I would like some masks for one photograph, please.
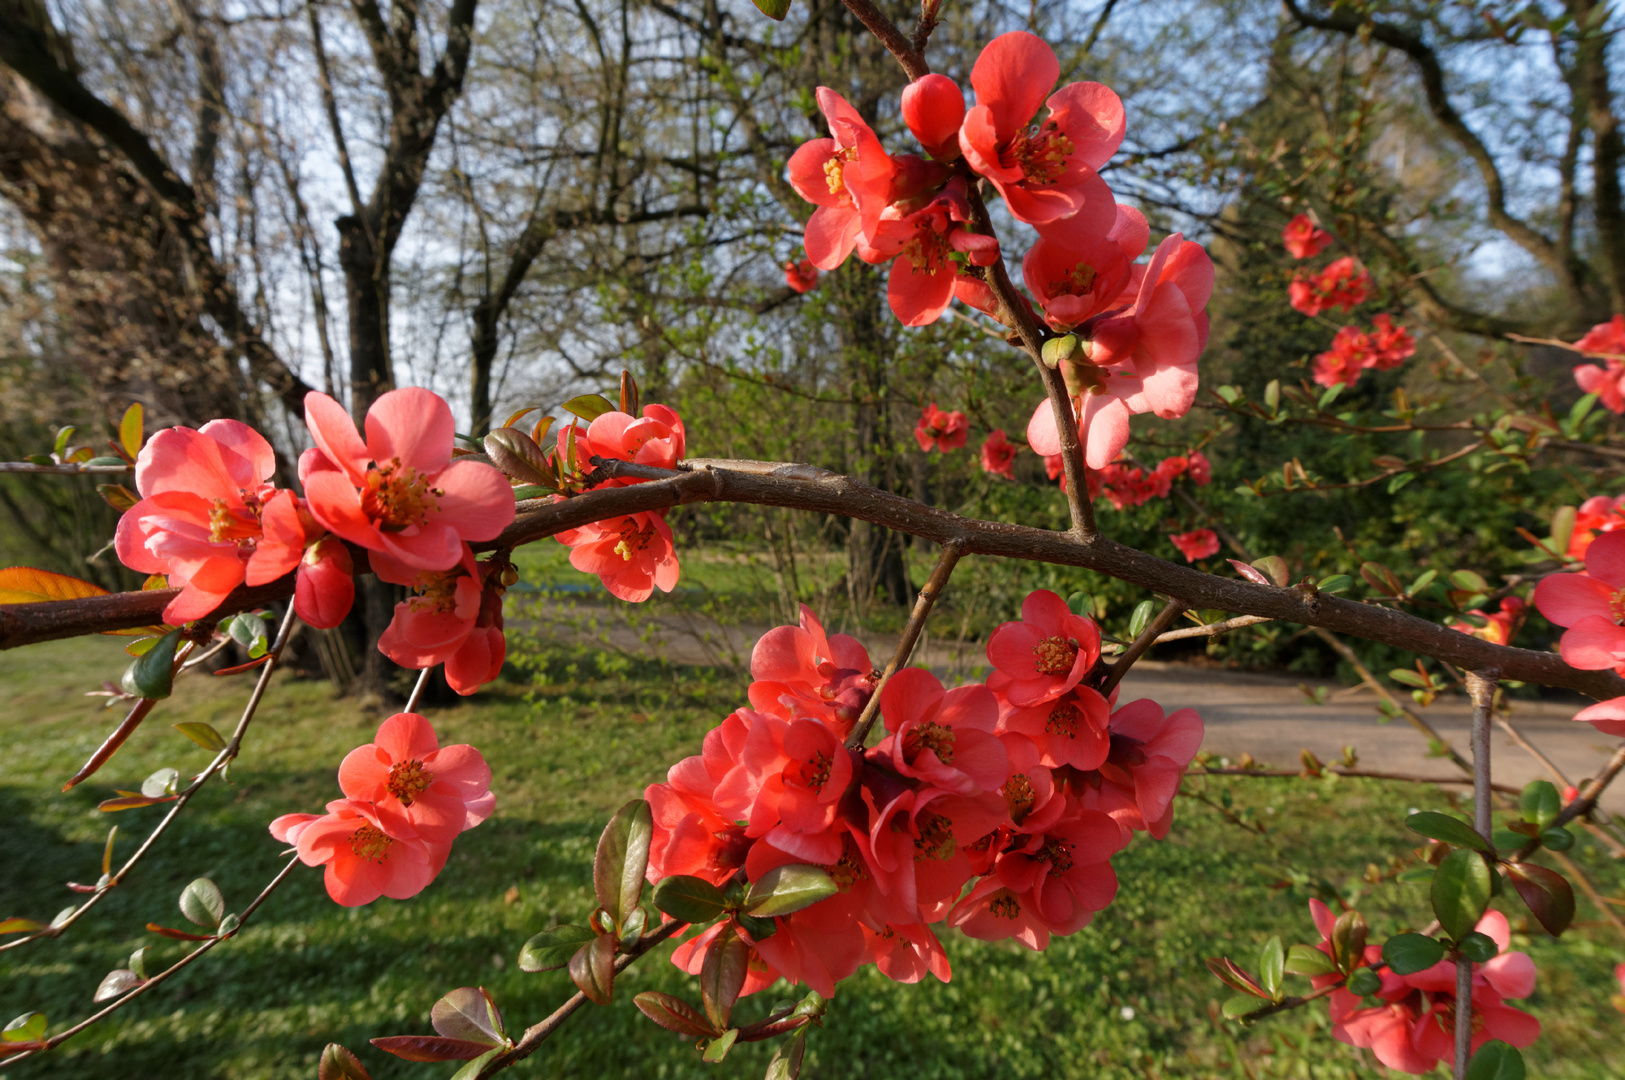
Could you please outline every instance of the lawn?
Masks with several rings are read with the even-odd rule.
[[[330,903],[315,870],[298,870],[242,934],[105,1024],[80,1035],[51,1056],[6,1070],[5,1078],[311,1078],[322,1045],[337,1040],[356,1050],[377,1077],[447,1077],[455,1066],[399,1063],[366,1045],[370,1036],[428,1031],[428,1009],[440,994],[462,984],[488,987],[517,1031],[572,992],[565,973],[521,974],[514,957],[530,933],[589,912],[592,845],[608,814],[698,745],[705,730],[743,701],[743,680],[730,672],[562,650],[541,647],[471,702],[426,711],[445,741],[474,742],[494,765],[498,812],[459,841],[445,873],[418,898],[347,911]],[[843,986],[808,1050],[808,1077],[1377,1077],[1382,1070],[1327,1036],[1324,1006],[1297,1011],[1245,1032],[1217,1018],[1225,992],[1205,971],[1201,958],[1229,952],[1248,967],[1264,939],[1313,940],[1302,880],[1348,886],[1412,842],[1400,823],[1406,808],[1445,805],[1439,792],[1362,781],[1244,781],[1229,786],[1234,808],[1268,824],[1268,836],[1250,834],[1194,799],[1183,801],[1166,841],[1139,840],[1118,858],[1119,900],[1089,927],[1041,954],[944,935],[955,973],[951,984],[894,985],[868,968]],[[279,847],[264,828],[279,813],[316,810],[337,794],[336,763],[377,725],[321,683],[279,674],[227,783],[212,783],[129,881],[63,938],[0,954],[0,1018],[41,1009],[56,1031],[89,1012],[96,983],[138,946],[149,945],[149,971],[173,961],[188,947],[144,932],[146,921],[182,925],[175,898],[192,877],[211,876],[237,911],[277,872]],[[73,899],[63,883],[95,881],[109,823],[120,826],[119,851],[127,854],[164,811],[159,807],[106,816],[95,804],[163,766],[195,770],[208,756],[168,725],[189,719],[231,726],[249,689],[248,678],[188,677],[101,774],[67,794],[58,790],[116,720],[83,693],[122,667],[121,641],[100,637],[0,653],[0,678],[12,701],[0,722],[1,914],[46,918]],[[769,1044],[739,1047],[722,1066],[703,1066],[691,1045],[644,1020],[628,999],[645,987],[698,996],[661,952],[624,975],[612,1007],[584,1009],[514,1077],[760,1077],[772,1050]],[[1625,1022],[1609,1003],[1611,969],[1625,950],[1582,900],[1581,924],[1559,943],[1536,932],[1516,936],[1540,968],[1540,990],[1527,1004],[1548,1029],[1529,1059],[1538,1077],[1591,1078],[1610,1072]],[[1370,888],[1359,904],[1380,933],[1425,920],[1423,886],[1390,882]],[[1584,839],[1573,852],[1607,893],[1619,895],[1625,874]],[[761,999],[740,1007],[746,1021],[772,1004]]]

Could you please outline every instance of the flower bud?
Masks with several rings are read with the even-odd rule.
[[[1068,334],[1046,341],[1043,346],[1041,354],[1044,364],[1053,369],[1059,367],[1062,361],[1071,359],[1079,347],[1079,340],[1076,334]]]
[[[959,131],[965,115],[965,104],[962,92],[953,79],[934,72],[912,82],[902,93],[902,111],[905,121],[922,146],[939,161],[950,162],[960,156]]]
[[[311,627],[326,629],[338,626],[348,614],[354,601],[353,564],[348,550],[340,539],[330,535],[307,548],[297,570],[294,604],[297,615]]]

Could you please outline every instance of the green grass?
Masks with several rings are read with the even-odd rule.
[[[47,1057],[7,1069],[6,1078],[309,1078],[325,1042],[350,1045],[379,1077],[447,1077],[455,1067],[400,1063],[366,1046],[368,1037],[429,1031],[428,1010],[437,996],[459,985],[485,985],[517,1032],[572,992],[565,973],[520,974],[513,959],[530,933],[589,912],[591,848],[606,816],[697,745],[705,730],[743,700],[743,685],[714,671],[555,651],[535,656],[467,704],[428,712],[444,740],[478,744],[496,770],[497,815],[460,839],[445,873],[418,898],[345,911],[327,900],[317,871],[298,870],[241,935],[126,1010]],[[1278,887],[1296,871],[1344,887],[1414,841],[1399,824],[1407,807],[1444,805],[1433,791],[1348,780],[1232,784],[1235,805],[1270,823],[1268,839],[1249,835],[1193,799],[1183,802],[1167,841],[1139,840],[1118,858],[1119,900],[1092,925],[1041,954],[944,935],[955,972],[951,985],[895,986],[869,968],[845,984],[809,1045],[807,1077],[1377,1077],[1381,1071],[1325,1034],[1325,1007],[1308,1007],[1245,1033],[1214,1018],[1226,992],[1203,969],[1201,958],[1228,952],[1248,967],[1264,939],[1314,940],[1302,887]],[[96,983],[138,946],[149,945],[148,971],[171,964],[187,947],[142,931],[147,921],[183,926],[175,898],[192,877],[212,876],[237,911],[277,872],[279,848],[264,827],[278,813],[315,810],[338,793],[334,773],[342,754],[369,738],[377,722],[316,683],[279,675],[228,783],[211,783],[128,881],[63,938],[0,954],[0,1019],[41,1009],[57,1031],[89,1012]],[[0,682],[7,690],[0,758],[0,914],[46,918],[73,899],[63,882],[95,880],[108,824],[120,825],[119,853],[129,853],[163,808],[100,815],[95,803],[162,766],[198,769],[208,756],[168,726],[185,719],[232,725],[248,691],[247,678],[190,677],[99,775],[67,794],[58,789],[117,720],[82,693],[122,667],[118,640],[97,638],[0,653]],[[623,975],[614,1005],[579,1012],[554,1041],[511,1073],[518,1077],[760,1077],[772,1046],[741,1046],[721,1067],[702,1066],[691,1044],[644,1021],[628,999],[646,987],[698,997],[662,952]],[[1530,1060],[1533,1075],[1575,1079],[1609,1073],[1623,1024],[1608,1002],[1611,969],[1622,951],[1606,926],[1585,923],[1560,941],[1520,934],[1541,970],[1540,991],[1526,1004],[1548,1027]],[[1422,886],[1376,885],[1359,903],[1380,933],[1426,919]],[[1621,872],[1584,841],[1574,851],[1606,892],[1620,893]],[[747,1022],[772,1003],[757,999],[740,1007]]]

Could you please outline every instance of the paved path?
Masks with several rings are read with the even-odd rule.
[[[1371,691],[1286,675],[1248,673],[1142,660],[1123,681],[1121,701],[1150,696],[1166,709],[1197,707],[1206,725],[1205,749],[1235,761],[1245,752],[1267,766],[1296,769],[1304,747],[1326,762],[1341,760],[1343,746],[1353,745],[1363,768],[1446,778],[1461,774],[1446,758],[1427,758],[1427,739],[1403,719],[1383,723]],[[658,655],[670,662],[709,665],[748,661],[750,646],[766,627],[720,627],[710,620],[681,616],[663,617],[657,644],[650,644],[600,604],[581,604],[574,609],[574,617],[537,628],[564,638],[600,640],[633,654]],[[1570,718],[1584,703],[1514,701],[1511,721],[1575,783],[1598,772],[1619,743]],[[1516,786],[1552,775],[1496,727],[1492,744],[1493,780]],[[1442,697],[1420,713],[1465,757],[1469,757],[1470,707],[1463,698]],[[927,639],[914,657],[939,675],[964,681],[976,664],[986,665],[979,645],[969,649],[951,674],[952,650]],[[1624,779],[1604,794],[1604,808],[1625,815]],[[883,664],[895,640],[876,636],[865,641],[876,661]],[[1326,687],[1329,703],[1315,706],[1299,686]],[[592,633],[583,630],[582,617],[599,619]]]

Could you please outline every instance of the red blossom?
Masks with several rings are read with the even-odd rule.
[[[1317,226],[1307,214],[1299,213],[1283,228],[1282,239],[1287,251],[1296,259],[1310,258],[1320,253],[1331,243],[1332,238],[1329,232]]]
[[[1211,482],[1212,476],[1212,468],[1210,460],[1200,451],[1193,451],[1188,457],[1189,464],[1188,473],[1194,483],[1199,486],[1205,486]]]
[[[808,259],[804,258],[800,260],[789,260],[784,265],[786,285],[795,292],[804,294],[817,287],[819,276],[818,268]]]
[[[1019,447],[1009,441],[1003,429],[994,429],[983,444],[980,451],[981,467],[985,472],[1014,480],[1014,462]]]
[[[366,904],[382,896],[404,900],[419,893],[440,873],[450,852],[450,844],[433,844],[414,834],[391,835],[372,803],[343,798],[327,804],[327,815],[283,815],[269,826],[273,837],[296,845],[300,860],[308,866],[325,866],[324,884],[332,900],[350,908]]]
[[[1584,559],[1589,547],[1598,535],[1625,527],[1625,495],[1615,497],[1597,496],[1587,499],[1579,506],[1566,554],[1571,559]]]
[[[1494,644],[1509,645],[1525,617],[1527,604],[1515,595],[1502,598],[1498,611],[1492,615],[1476,608],[1466,613],[1484,620],[1486,625],[1480,627],[1464,621],[1454,620],[1448,624],[1452,629],[1478,637]]]
[[[495,797],[490,792],[491,770],[477,749],[464,743],[442,747],[430,722],[416,713],[397,713],[381,723],[374,741],[349,752],[339,767],[339,783],[347,798],[372,804],[379,819],[391,835],[416,835],[432,844],[449,844],[457,835],[487,819],[494,808]]]
[[[502,608],[503,588],[490,562],[478,564],[465,543],[461,565],[445,572],[407,572],[384,557],[374,560],[374,569],[384,581],[412,585],[417,594],[397,604],[392,621],[378,641],[379,650],[400,666],[418,671],[444,663],[447,682],[458,694],[469,695],[499,675],[505,659]]]
[[[1289,283],[1289,302],[1294,309],[1307,316],[1314,317],[1326,310],[1337,308],[1346,313],[1367,300],[1372,287],[1372,280],[1368,271],[1358,266],[1352,257],[1345,256],[1330,263],[1319,273],[1307,276],[1300,274]]]
[[[911,82],[902,92],[901,113],[910,130],[932,157],[944,163],[951,162],[960,156],[959,133],[966,111],[963,95],[959,87],[946,75],[931,73]]]
[[[1218,536],[1212,529],[1202,528],[1184,533],[1170,535],[1169,539],[1189,563],[1215,555],[1220,549],[1220,542]]]
[[[1071,83],[1050,94],[1061,68],[1052,49],[1033,33],[1011,32],[994,39],[979,56],[970,77],[977,104],[966,113],[959,134],[960,147],[971,167],[994,184],[1017,220],[1040,225],[1080,214],[1099,219],[1102,232],[1109,226],[1115,203],[1097,172],[1118,148],[1125,132],[1125,114],[1119,97],[1099,83]],[[1035,120],[1040,108],[1047,108],[1047,115]]]
[[[669,593],[678,583],[680,570],[670,529],[662,513],[642,512],[603,520],[557,534],[557,540],[571,548],[570,562],[575,569],[599,576],[608,591],[619,599],[634,602],[646,601],[656,588]]]
[[[317,446],[302,456],[299,467],[312,516],[340,537],[415,570],[442,571],[457,565],[464,542],[492,540],[514,520],[514,497],[506,476],[490,465],[468,460],[452,460],[454,425],[449,406],[438,395],[419,387],[386,392],[368,409],[364,442],[343,407],[327,395],[313,391],[305,399],[306,423]]]
[[[988,638],[987,657],[994,670],[987,681],[990,688],[1016,708],[1027,708],[1054,701],[1073,690],[1094,665],[1100,654],[1100,632],[1093,620],[1073,613],[1062,598],[1050,590],[1035,590],[1023,603],[1021,620],[1003,623]]]
[[[1552,624],[1569,628],[1560,641],[1560,654],[1569,665],[1584,670],[1614,669],[1625,673],[1625,627],[1619,625],[1625,599],[1625,532],[1608,532],[1596,538],[1587,549],[1584,574],[1550,574],[1537,584],[1533,598],[1535,605]]]
[[[1161,706],[1149,699],[1138,699],[1114,710],[1109,721],[1110,748],[1106,760],[1096,770],[1076,776],[1073,784],[1081,805],[1104,811],[1127,830],[1147,831],[1160,840],[1171,825],[1172,802],[1186,768],[1195,757],[1204,736],[1204,725],[1197,711],[1188,707],[1165,714]]]
[[[811,262],[820,270],[834,270],[850,255],[860,235],[871,234],[887,201],[896,165],[882,147],[874,132],[845,99],[827,87],[818,87],[817,98],[832,137],[802,144],[787,163],[790,182],[800,196],[817,206],[805,229],[804,245]]]
[[[136,459],[135,482],[142,499],[122,514],[115,535],[115,549],[123,564],[145,574],[163,574],[182,591],[165,607],[164,620],[175,626],[209,614],[238,586],[268,584],[299,566],[306,539],[296,497],[290,491],[274,489],[275,455],[261,434],[235,420],[215,420],[198,430],[178,426],[153,434]]]
[[[1625,343],[1625,315],[1616,314],[1609,322],[1596,325],[1575,343],[1574,349],[1602,358],[1606,366],[1584,364],[1576,366],[1574,373],[1576,382],[1584,392],[1597,394],[1600,402],[1611,411],[1625,414]]]
[[[964,412],[944,412],[933,401],[923,410],[914,430],[915,437],[922,451],[928,452],[934,447],[944,453],[965,447],[968,433],[968,422]]]

